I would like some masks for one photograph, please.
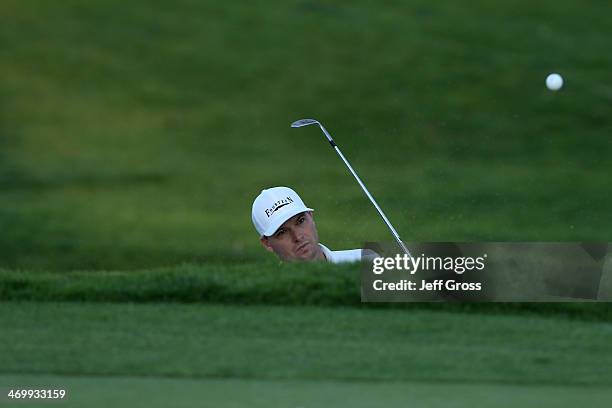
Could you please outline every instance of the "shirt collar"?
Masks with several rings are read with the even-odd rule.
[[[320,243],[319,244],[323,252],[327,262],[332,262],[333,260],[333,255],[332,251],[327,248],[327,247]]]

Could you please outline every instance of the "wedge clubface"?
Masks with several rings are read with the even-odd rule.
[[[400,247],[408,256],[413,257],[401,239],[399,235],[375,200],[338,147],[331,136],[320,122],[314,119],[301,119],[292,123],[290,127],[297,128],[312,125],[318,125],[332,147],[345,164],[375,208],[391,232]]]

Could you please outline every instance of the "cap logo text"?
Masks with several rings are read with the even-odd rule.
[[[280,200],[276,202],[269,208],[265,210],[265,212],[267,216],[268,217],[272,216],[274,212],[275,212],[282,207],[283,207],[291,203],[293,203],[293,199],[288,196],[284,199]]]

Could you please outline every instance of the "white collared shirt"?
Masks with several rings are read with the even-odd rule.
[[[326,258],[327,262],[334,263],[334,264],[350,262],[357,262],[362,260],[362,249],[332,251],[322,244],[319,244]]]

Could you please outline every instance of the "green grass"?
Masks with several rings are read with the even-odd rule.
[[[272,261],[238,265],[182,265],[178,267],[131,271],[92,271],[48,272],[0,270],[0,299],[15,301],[66,301],[150,303],[161,302],[241,305],[329,306],[348,307],[362,309],[387,309],[444,311],[460,313],[471,313],[549,316],[564,319],[576,319],[586,321],[612,322],[612,303],[579,302],[567,303],[397,303],[361,303],[360,288],[361,266],[357,264],[333,265],[322,263],[309,264],[299,263],[287,264]]]
[[[576,387],[539,385],[526,387],[513,385],[452,383],[436,384],[418,382],[410,383],[375,383],[298,380],[193,379],[155,378],[81,376],[76,377],[70,376],[0,375],[0,383],[30,387],[43,384],[48,384],[68,391],[68,397],[60,403],[62,407],[97,407],[118,406],[141,407],[194,407],[235,408],[247,406],[255,408],[282,407],[342,407],[403,406],[408,401],[414,407],[462,407],[485,406],[508,407],[566,407],[587,406],[596,408],[607,407],[612,397],[610,389],[603,387]],[[15,403],[15,407],[48,407],[49,401],[38,404]]]
[[[101,406],[112,402],[120,406],[162,406],[167,401],[176,399],[178,404],[199,403],[209,406],[251,406],[250,399],[255,398],[254,406],[321,406],[342,407],[357,399],[356,406],[396,406],[399,400],[409,400],[416,406],[487,406],[497,398],[503,406],[570,406],[578,402],[593,406],[606,406],[612,399],[612,356],[608,350],[612,335],[609,323],[572,321],[539,317],[470,315],[420,310],[363,310],[322,307],[244,306],[216,305],[48,303],[13,302],[0,304],[0,325],[3,329],[0,345],[0,387],[48,385],[69,390],[70,398],[63,406],[88,405]]]
[[[266,258],[250,222],[250,203],[262,188],[274,185],[292,185],[315,210],[321,239],[332,248],[356,247],[364,241],[390,240],[390,235],[355,183],[316,129],[290,130],[289,122],[310,115],[323,120],[403,237],[409,241],[492,240],[609,240],[612,227],[609,181],[611,171],[608,110],[610,91],[608,68],[612,63],[605,34],[611,7],[607,2],[476,2],[469,11],[450,1],[325,4],[317,1],[255,2],[240,5],[184,0],[172,3],[93,1],[86,6],[72,0],[54,6],[43,1],[22,2],[8,0],[3,3],[4,23],[0,31],[0,222],[0,265],[7,268],[66,269],[133,269],[192,262],[257,262]],[[547,92],[542,81],[551,70],[562,72],[568,85],[559,93]]]
[[[301,264],[283,265],[273,261],[262,267],[261,263],[234,266],[222,265],[199,266],[195,265],[185,265],[178,267],[149,270],[131,271],[25,272],[0,271],[0,298],[8,300],[39,300],[141,302],[159,302],[170,301],[186,303],[274,304],[297,305],[360,305],[359,280],[359,265]]]
[[[448,0],[330,3],[308,0],[225,3],[206,1],[153,2],[4,0],[0,30],[0,299],[0,384],[62,383],[74,390],[68,406],[202,406],[399,406],[408,402],[424,406],[608,406],[611,398],[610,309],[606,304],[362,305],[358,302],[358,274],[349,267],[281,265],[261,247],[250,221],[251,202],[263,187],[290,185],[314,208],[321,241],[333,249],[355,248],[366,242],[391,240],[388,232],[356,184],[316,129],[290,130],[289,123],[301,117],[315,117],[324,122],[405,241],[609,241],[612,225],[610,177],[612,173],[609,108],[612,97],[608,29],[612,6],[605,1],[475,1],[469,8]],[[544,89],[544,77],[554,70],[565,76],[566,86],[556,94]]]
[[[362,310],[322,307],[244,306],[218,305],[45,303],[14,302],[1,304],[0,324],[3,328],[0,372],[17,374],[108,375],[202,378],[297,379],[378,382],[404,381],[595,386],[612,386],[612,355],[609,349],[612,334],[609,322],[584,322],[528,316],[505,316],[469,315],[421,310]]]

